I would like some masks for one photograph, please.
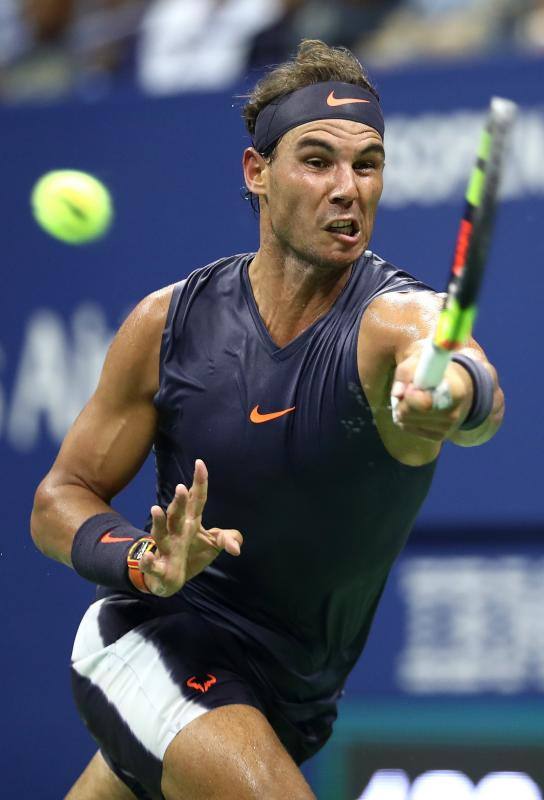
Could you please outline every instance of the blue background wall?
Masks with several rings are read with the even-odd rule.
[[[3,290],[0,294],[0,470],[3,500],[3,538],[0,555],[3,601],[2,677],[4,689],[1,759],[6,797],[59,798],[94,749],[71,705],[67,668],[74,631],[94,589],[35,550],[28,535],[28,520],[35,487],[52,462],[64,430],[90,393],[109,338],[132,305],[147,293],[223,255],[257,247],[257,223],[242,196],[241,150],[248,143],[239,118],[240,104],[233,94],[193,96],[153,101],[129,93],[90,106],[80,103],[52,107],[0,109],[0,138],[3,160],[0,196]],[[539,336],[543,285],[544,153],[543,60],[508,60],[376,75],[390,127],[386,132],[386,190],[371,247],[378,253],[443,290],[462,204],[462,190],[470,167],[482,117],[491,93],[512,97],[521,107],[476,335],[498,367],[509,400],[504,430],[486,447],[469,450],[446,446],[429,499],[421,515],[414,541],[429,554],[481,556],[492,570],[507,555],[533,560],[544,555],[540,540],[544,503],[540,486],[543,437],[541,403],[544,387]],[[116,223],[106,240],[84,248],[69,247],[49,238],[32,222],[28,200],[32,185],[41,174],[53,168],[85,169],[108,183],[116,203]],[[407,640],[410,610],[402,586],[403,559],[386,594],[368,652],[350,682],[346,706],[370,696],[419,693],[402,681],[399,663]],[[138,524],[155,498],[150,464],[119,499],[116,506]],[[541,697],[544,684],[536,667],[529,666],[521,683],[508,693]],[[467,684],[464,692],[501,694],[500,680],[488,688]],[[514,617],[532,612],[514,608]]]

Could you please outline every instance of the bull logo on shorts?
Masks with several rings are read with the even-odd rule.
[[[186,682],[187,686],[196,690],[202,693],[206,693],[217,681],[217,678],[213,675],[208,673],[207,678],[201,681],[197,680],[197,677],[195,676],[190,677]]]

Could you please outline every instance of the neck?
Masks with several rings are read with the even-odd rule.
[[[263,243],[249,268],[249,277],[258,310],[273,340],[279,347],[283,347],[301,333],[329,310],[349,279],[351,272],[351,265],[330,269],[310,263],[299,258],[293,253],[281,255]]]

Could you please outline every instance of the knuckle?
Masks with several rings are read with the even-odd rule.
[[[399,382],[406,383],[410,381],[411,371],[408,365],[404,362],[397,366],[394,375],[394,380]]]

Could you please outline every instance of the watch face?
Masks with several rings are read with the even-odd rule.
[[[141,539],[135,543],[129,552],[128,559],[128,563],[129,567],[137,567],[138,563],[146,552],[150,551],[154,552],[157,548],[156,543],[150,539]]]
[[[148,543],[145,541],[140,541],[138,545],[134,550],[131,556],[131,558],[135,560],[140,561],[144,553],[146,552]]]
[[[534,746],[498,746],[471,744],[437,745],[420,743],[412,745],[352,745],[345,749],[345,762],[347,769],[347,797],[363,800],[453,800],[541,800],[544,796],[544,748]]]

